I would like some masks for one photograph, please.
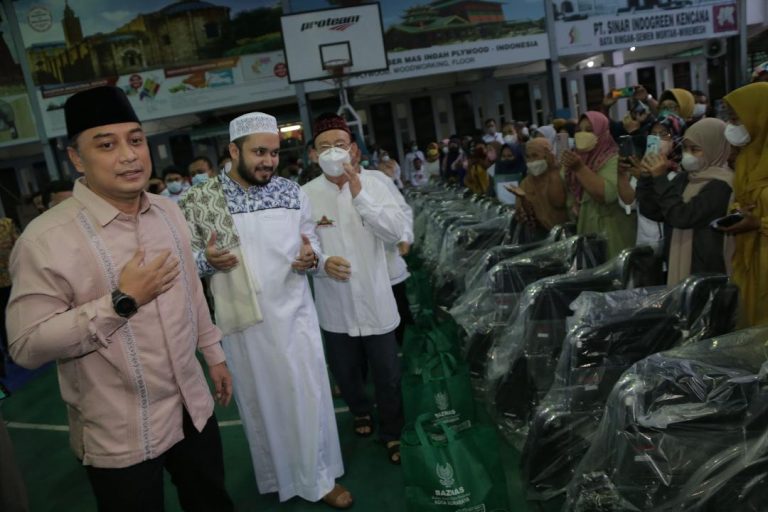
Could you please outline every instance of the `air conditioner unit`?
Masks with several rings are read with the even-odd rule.
[[[707,41],[704,47],[704,53],[707,58],[712,59],[721,57],[725,55],[727,50],[727,43],[726,39],[714,39]]]

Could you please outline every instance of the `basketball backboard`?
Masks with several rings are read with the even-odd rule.
[[[292,83],[333,78],[332,68],[341,65],[345,66],[344,75],[354,75],[388,69],[387,53],[384,45],[383,28],[379,3],[371,3],[353,7],[335,8],[284,15],[281,19],[283,40],[289,80]]]

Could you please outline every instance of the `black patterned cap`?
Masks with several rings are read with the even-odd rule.
[[[101,86],[76,93],[67,100],[64,107],[67,133],[70,140],[85,130],[96,127],[113,124],[131,122],[140,123],[138,118],[124,91],[118,87],[110,86]]]

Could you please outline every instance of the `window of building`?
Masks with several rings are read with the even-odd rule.
[[[123,55],[122,59],[124,67],[133,67],[141,65],[141,57],[139,53],[135,50],[127,50]]]
[[[391,152],[393,156],[398,153],[398,149],[396,141],[396,131],[395,122],[392,110],[391,104],[388,102],[384,103],[378,103],[370,105],[371,119],[372,123],[375,128],[375,135],[376,141],[382,149]]]
[[[584,81],[584,87],[586,94],[587,110],[599,111],[603,101],[605,93],[603,86],[603,77],[602,73],[584,75],[583,79]]]
[[[456,133],[460,135],[472,134],[477,128],[475,122],[474,110],[471,92],[457,92],[452,94],[451,98],[455,127]]]
[[[434,115],[431,96],[425,96],[411,99],[411,109],[416,138],[419,146],[422,150],[430,143],[436,140],[436,132],[434,119]]]
[[[206,37],[210,39],[214,38],[218,38],[220,36],[220,32],[218,24],[212,22],[204,25],[205,33],[206,33]]]
[[[650,67],[640,68],[637,70],[638,84],[643,86],[654,98],[658,98],[656,83],[656,68],[652,66]]]
[[[691,67],[690,62],[682,62],[673,64],[673,72],[674,86],[677,88],[681,88],[689,90],[693,89],[692,84]]]
[[[530,123],[534,121],[534,119],[531,107],[531,97],[528,83],[520,83],[516,84],[511,84],[509,87],[510,106],[512,111],[512,118],[516,121],[520,121]]]

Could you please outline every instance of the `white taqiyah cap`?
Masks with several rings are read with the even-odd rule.
[[[229,130],[230,132],[230,142],[245,136],[257,133],[279,134],[276,118],[267,114],[259,112],[255,112],[245,114],[236,118],[230,122]]]

